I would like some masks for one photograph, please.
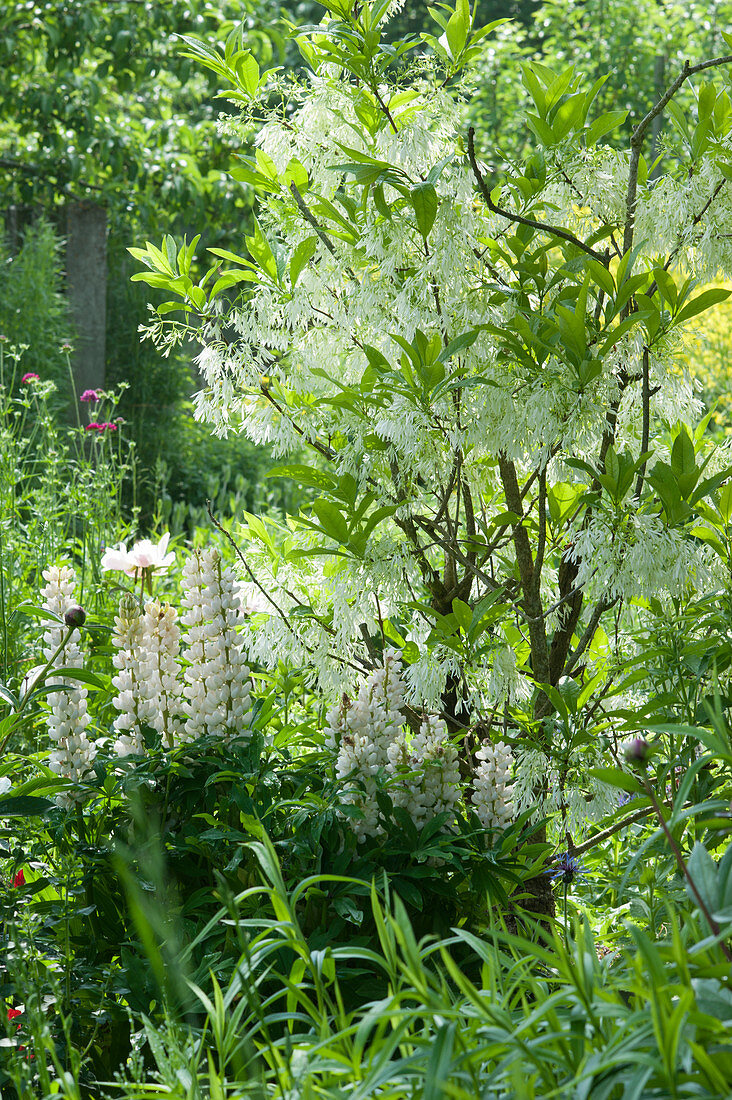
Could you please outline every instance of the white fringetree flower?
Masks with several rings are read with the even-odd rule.
[[[218,549],[210,548],[193,552],[183,566],[184,612],[181,620],[185,627],[186,658],[184,695],[185,737],[191,740],[207,734],[230,740],[247,728],[250,720],[250,679],[242,642],[237,629],[240,617],[235,576],[230,566],[224,565]]]
[[[68,566],[52,566],[42,572],[45,583],[41,591],[44,607],[62,621],[51,621],[46,627],[44,634],[43,651],[46,661],[51,663],[49,674],[55,683],[64,683],[63,687],[48,694],[47,703],[50,710],[48,721],[48,733],[53,746],[48,763],[49,768],[56,774],[78,784],[88,777],[96,754],[96,744],[88,737],[87,730],[90,719],[87,707],[88,690],[78,682],[69,678],[64,681],[54,670],[64,668],[83,668],[84,656],[79,641],[79,633],[63,620],[76,605],[74,594],[76,580],[74,570]],[[79,798],[79,792],[72,791],[59,798],[60,803],[67,804]]]

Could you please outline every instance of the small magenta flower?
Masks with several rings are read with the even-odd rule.
[[[113,422],[108,422],[100,424],[100,430],[105,431],[117,431],[117,424]]]
[[[32,372],[28,372],[22,376],[21,380],[21,384],[26,384],[31,382],[40,380],[39,374]]]
[[[557,855],[554,861],[556,866],[546,872],[554,882],[560,881],[565,885],[570,885],[575,881],[579,880],[585,877],[584,872],[584,866],[581,860],[577,857],[573,856],[568,852],[564,852]]]
[[[100,431],[101,425],[97,422],[91,422],[85,426],[85,431],[95,431],[93,430]]]
[[[624,751],[624,755],[627,762],[632,765],[643,767],[647,764],[651,751],[649,743],[643,738],[635,738],[626,744]]]
[[[79,399],[81,403],[98,402],[101,398],[101,393],[93,389],[86,389],[81,395]]]
[[[86,621],[86,614],[83,608],[79,606],[75,606],[68,609],[64,615],[64,620],[67,626],[78,630]]]

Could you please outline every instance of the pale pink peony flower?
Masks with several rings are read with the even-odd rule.
[[[166,553],[170,535],[166,532],[162,537],[159,543],[155,544],[149,539],[138,540],[128,552],[125,543],[120,543],[115,546],[106,549],[101,560],[101,568],[106,571],[121,571],[131,577],[137,577],[145,570],[165,570],[175,561],[175,555],[173,551]]]
[[[124,542],[121,542],[115,546],[106,548],[101,559],[101,568],[105,571],[123,571],[127,576],[135,577],[139,568],[138,563],[134,560],[132,551],[128,551]]]
[[[167,531],[162,537],[159,543],[154,545],[150,539],[144,539],[136,543],[131,551],[131,555],[140,569],[165,569],[172,565],[175,559],[175,552],[166,553],[170,535]]]

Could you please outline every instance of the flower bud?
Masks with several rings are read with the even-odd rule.
[[[643,738],[636,738],[626,744],[624,753],[626,761],[632,765],[645,766],[649,758],[651,750],[648,742]]]
[[[68,609],[64,615],[64,621],[68,627],[75,629],[79,628],[86,622],[86,614],[83,608],[75,606]]]

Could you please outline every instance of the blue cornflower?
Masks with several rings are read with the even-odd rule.
[[[546,872],[554,882],[561,882],[566,886],[571,885],[573,882],[585,878],[584,867],[581,859],[572,855],[568,852],[564,852],[557,855],[554,859],[556,866],[550,869]]]

